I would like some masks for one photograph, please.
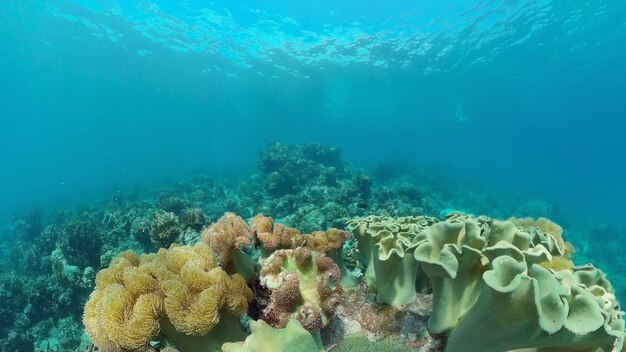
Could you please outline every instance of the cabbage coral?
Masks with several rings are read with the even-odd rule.
[[[272,290],[270,303],[265,309],[263,313],[264,320],[274,327],[284,328],[290,319],[297,319],[305,329],[311,332],[317,332],[329,322],[342,298],[342,286],[338,283],[340,276],[339,269],[333,261],[322,253],[314,252],[302,247],[294,250],[279,250],[263,261],[263,269],[261,273],[261,284]]]
[[[474,304],[480,290],[481,280],[485,265],[481,251],[486,244],[486,240],[477,221],[469,218],[460,220],[440,222],[433,225],[421,233],[414,254],[415,260],[421,263],[424,272],[431,281],[433,290],[433,312],[428,321],[428,329],[431,334],[439,334],[451,330],[456,324],[465,311]]]
[[[132,252],[124,252],[117,256],[108,268],[99,272],[96,277],[96,286],[85,306],[83,321],[87,332],[96,346],[104,350],[123,350],[138,351],[145,349],[153,338],[163,339],[181,351],[219,351],[223,342],[241,340],[246,336],[241,328],[237,317],[245,313],[253,295],[240,274],[229,275],[217,266],[217,260],[212,250],[205,244],[201,242],[192,247],[172,245],[169,249],[161,249],[156,253],[138,256]]]
[[[360,254],[360,259],[366,267],[365,279],[372,290],[376,291],[378,301],[397,307],[410,303],[415,300],[417,294],[416,289],[416,282],[421,271],[420,265],[414,258],[413,254],[417,244],[422,237],[421,232],[437,221],[433,218],[424,216],[412,217],[401,217],[396,219],[389,217],[370,216],[363,218],[358,218],[348,222],[348,229],[352,231],[358,242],[358,247]]]
[[[574,350],[616,352],[622,351],[624,342],[624,326],[623,313],[613,295],[602,279],[604,274],[592,267],[577,268],[556,272],[536,264],[529,266],[524,260],[520,261],[510,256],[504,255],[494,258],[489,270],[483,275],[484,284],[477,301],[460,321],[449,337],[446,352],[464,351],[471,352],[496,352],[530,348],[557,350]]]
[[[560,228],[554,223],[548,228],[553,229],[554,235],[539,231],[534,222],[527,219],[524,223],[525,227],[513,221],[495,221],[483,216],[473,217],[458,213],[449,214],[445,222],[438,223],[424,231],[426,238],[420,243],[415,251],[415,259],[420,261],[433,286],[433,312],[428,322],[428,326],[430,334],[438,334],[450,332],[467,311],[474,305],[483,287],[483,274],[487,269],[489,263],[502,256],[509,256],[530,265],[539,264],[546,268],[563,269],[571,268],[568,249],[562,239]],[[545,219],[540,223],[548,224]]]
[[[531,235],[532,244],[541,244],[553,255],[561,256],[565,259],[569,259],[574,251],[572,244],[563,240],[563,228],[559,225],[546,218],[541,217],[535,220],[531,218],[510,218],[509,220],[515,224],[519,229]]]

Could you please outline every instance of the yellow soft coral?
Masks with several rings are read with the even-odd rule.
[[[111,267],[100,272],[96,278],[97,285],[95,290],[86,304],[83,322],[89,335],[97,346],[105,350],[119,348],[134,350],[138,350],[146,347],[152,337],[159,333],[159,326],[158,321],[162,308],[162,297],[159,292],[158,283],[150,288],[140,284],[128,286],[123,285],[124,277],[130,278],[138,271],[136,266],[123,258],[118,257]]]
[[[238,273],[243,276],[246,280],[251,280],[256,272],[255,263],[243,250],[251,245],[252,239],[250,228],[242,218],[232,213],[225,213],[217,222],[212,224],[202,232],[202,241],[208,244],[211,249],[218,255],[221,265],[228,274]]]
[[[259,241],[261,245],[261,258],[267,258],[275,251],[281,249],[292,249],[304,245],[305,239],[298,230],[291,228],[279,223],[275,223],[271,217],[266,217],[261,214],[259,214],[252,218],[250,222],[252,234],[254,235],[255,239]]]
[[[245,313],[253,295],[243,278],[238,273],[231,276],[219,267],[213,251],[205,243],[199,242],[194,247],[173,245],[168,249],[161,249],[156,253],[138,256],[131,252],[124,252],[112,261],[110,267],[99,272],[96,279],[96,287],[86,304],[83,320],[87,331],[95,345],[105,350],[127,350],[136,351],[145,349],[152,338],[159,336],[176,346],[179,351],[219,351],[222,343],[244,338],[245,334],[239,326],[237,317]]]

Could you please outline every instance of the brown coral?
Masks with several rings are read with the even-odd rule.
[[[301,306],[296,315],[296,318],[306,330],[311,332],[318,331],[325,325],[323,321],[322,315],[318,309],[311,303],[307,303]]]
[[[298,230],[291,228],[279,223],[275,223],[271,217],[266,217],[261,214],[259,214],[250,220],[251,231],[254,236],[261,244],[262,257],[267,257],[276,250],[283,249],[292,249],[303,245],[305,241],[303,237]]]
[[[183,211],[180,218],[181,224],[185,228],[191,228],[197,231],[201,230],[204,226],[207,220],[206,216],[201,208],[188,208]]]
[[[285,311],[290,312],[294,311],[298,306],[302,304],[302,296],[300,292],[300,281],[297,275],[293,274],[287,274],[285,277],[281,286],[274,290],[273,290],[271,298],[275,306],[280,307]]]
[[[310,264],[310,263],[312,259],[312,255],[311,250],[301,247],[299,247],[293,250],[294,258],[296,265],[300,268],[302,268]]]
[[[250,220],[251,231],[257,234],[257,235],[262,234],[271,234],[273,230],[274,223],[272,217],[266,217],[262,214],[258,214]]]
[[[338,283],[339,277],[339,269],[333,261],[322,253],[314,252],[304,248],[298,248],[294,250],[278,250],[269,257],[263,261],[263,269],[261,273],[261,283],[271,290],[270,303],[263,312],[264,319],[275,327],[284,327],[290,319],[294,318],[300,321],[304,328],[312,332],[318,331],[328,323],[341,299],[343,294],[342,286]]]
[[[348,232],[336,229],[337,228],[332,228],[325,231],[316,231],[312,233],[306,237],[306,246],[311,249],[318,252],[322,252],[326,253],[333,250],[340,249],[345,242],[352,237]]]
[[[339,269],[336,264],[333,260],[325,256],[319,255],[315,257],[315,264],[319,271],[326,273],[327,276],[336,282],[339,281],[340,276]]]
[[[113,260],[110,267],[97,274],[96,287],[86,304],[83,320],[88,334],[97,346],[106,350],[142,350],[148,346],[150,339],[160,334],[174,343],[181,352],[194,350],[195,344],[187,345],[188,341],[196,341],[209,334],[226,320],[232,331],[234,317],[244,313],[253,295],[242,277],[237,274],[230,276],[219,267],[213,251],[204,243],[200,242],[193,247],[172,245],[168,250],[162,249],[155,253],[138,256],[131,252],[123,252]],[[236,335],[239,339],[244,333],[237,334],[236,330],[222,336],[227,340]],[[213,345],[218,347],[220,341],[216,341]]]
[[[159,246],[166,246],[172,243],[177,239],[181,232],[178,216],[171,212],[167,212],[162,210],[159,210],[153,214],[153,220],[150,233],[150,238],[153,243]]]
[[[306,247],[318,252],[325,253],[327,257],[331,258],[338,267],[341,278],[341,284],[347,289],[351,289],[356,287],[358,279],[353,273],[349,271],[345,264],[342,253],[342,248],[345,242],[351,238],[351,236],[348,232],[332,228],[325,231],[316,231],[307,236],[303,236],[306,240]]]

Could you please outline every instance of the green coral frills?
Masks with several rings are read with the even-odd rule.
[[[378,255],[373,257],[373,265],[376,279],[377,295],[377,300],[382,303],[386,303],[395,307],[400,307],[414,301],[417,295],[415,288],[415,284],[419,266],[415,261],[413,257],[413,252],[417,244],[411,242],[409,238],[404,236],[395,236],[391,233],[387,233],[377,244],[378,250]]]
[[[570,258],[573,248],[563,240],[561,227],[546,219],[514,219],[500,221],[453,212],[442,221],[426,217],[410,217],[396,218],[373,216],[352,220],[348,225],[357,240],[362,262],[367,266],[366,278],[368,284],[377,294],[377,301],[400,307],[416,299],[415,284],[427,278],[432,286],[433,310],[428,322],[428,329],[431,334],[449,334],[446,352],[498,352],[529,348],[544,352],[570,350],[596,352],[621,352],[624,344],[624,314],[617,303],[610,284],[601,271],[590,265],[574,268]]]
[[[447,332],[453,328],[464,313],[476,300],[481,287],[481,279],[485,266],[482,260],[481,249],[485,246],[486,241],[477,222],[471,219],[454,222],[445,221],[435,224],[424,232],[425,238],[417,247],[414,256],[415,260],[420,262],[425,273],[431,281],[433,289],[433,312],[428,322],[428,329],[431,334],[439,334]]]
[[[594,350],[599,346],[605,351],[619,352],[623,347],[623,325],[622,314],[614,298],[605,289],[598,285],[586,287],[579,278],[585,273],[577,274],[580,270],[555,272],[536,264],[529,265],[506,254],[494,259],[490,265],[491,269],[483,275],[484,284],[477,301],[468,311],[449,336],[446,352],[466,351],[471,352],[496,352],[527,348],[556,348],[561,349],[575,346],[579,350]]]
[[[244,342],[234,343],[227,343],[222,346],[222,352],[264,352],[268,351],[279,352],[318,352],[324,350],[318,344],[312,334],[303,328],[297,320],[291,318],[285,328],[277,329],[272,327],[261,320],[255,321],[251,321],[250,325],[251,333]]]
[[[372,290],[376,290],[376,283],[373,260],[378,255],[376,244],[381,236],[385,234],[390,234],[398,230],[393,218],[378,216],[367,216],[369,217],[355,219],[348,222],[347,226],[348,230],[352,231],[357,240],[357,247],[359,251],[359,259],[366,268],[364,275],[366,281],[368,285]]]
[[[417,244],[424,238],[419,234],[438,220],[426,216],[410,217],[401,217],[396,219],[389,217],[369,216],[364,218],[354,219],[348,223],[348,229],[352,231],[357,240],[357,244],[360,254],[359,258],[366,267],[365,278],[369,288],[377,293],[377,301],[397,307],[413,302],[416,297],[416,283],[418,275],[421,271],[419,263],[414,259],[413,254]]]

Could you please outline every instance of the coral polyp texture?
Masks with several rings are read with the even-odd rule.
[[[311,332],[317,332],[326,325],[333,316],[337,307],[341,302],[343,290],[339,283],[340,277],[340,271],[337,265],[328,257],[321,253],[312,251],[306,248],[300,247],[293,250],[279,250],[263,261],[263,268],[261,272],[261,284],[271,290],[270,303],[263,313],[264,319],[273,326],[280,327],[285,327],[290,319],[297,319],[305,329]]]
[[[223,342],[237,340],[245,336],[237,318],[245,313],[253,295],[240,274],[229,275],[218,266],[215,255],[206,244],[199,242],[194,247],[173,245],[168,249],[161,249],[156,253],[137,255],[132,252],[124,252],[114,259],[109,267],[99,272],[96,277],[96,286],[85,306],[83,321],[87,332],[96,346],[106,350],[121,350],[140,351],[146,349],[153,338],[159,338],[174,345],[179,351],[219,351]]]
[[[304,240],[300,233],[297,229],[291,228],[280,223],[275,223],[271,217],[267,217],[261,214],[258,214],[250,220],[250,224],[251,230],[257,242],[260,242],[261,257],[265,258],[272,254],[274,251],[282,249],[290,249],[298,247],[304,244]]]

